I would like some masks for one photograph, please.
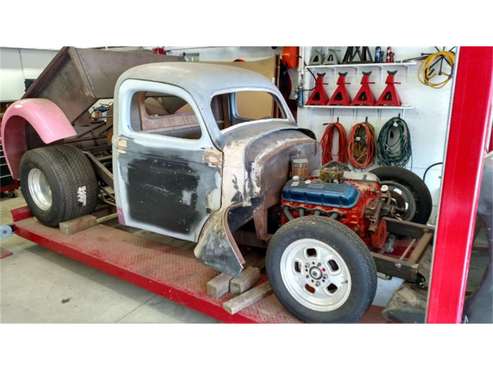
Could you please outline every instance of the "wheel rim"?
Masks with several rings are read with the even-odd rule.
[[[36,205],[41,209],[45,211],[51,207],[52,203],[52,192],[49,184],[44,174],[39,168],[34,168],[29,171],[28,178],[28,186],[31,197]]]
[[[291,296],[302,305],[312,310],[324,312],[336,310],[346,302],[351,290],[351,276],[346,262],[336,250],[324,242],[314,239],[300,239],[290,244],[285,250],[281,258],[280,272],[284,284]]]
[[[407,220],[412,220],[416,213],[416,202],[410,190],[405,186],[396,182],[392,181],[382,181],[380,185],[387,185],[390,193],[396,204],[400,209],[404,209],[404,213],[400,215],[402,219]]]

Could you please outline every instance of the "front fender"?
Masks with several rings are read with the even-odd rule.
[[[9,106],[4,115],[1,124],[1,135],[4,155],[13,178],[19,179],[19,169],[21,157],[27,149],[25,128],[26,124],[30,124],[37,133],[43,142],[47,144],[69,137],[75,136],[76,132],[68,119],[60,108],[54,103],[47,99],[37,98],[30,99],[22,99]]]
[[[238,275],[244,269],[245,260],[231,232],[230,225],[236,228],[236,224],[238,220],[230,220],[231,213],[235,214],[235,210],[243,209],[247,210],[246,214],[242,216],[249,218],[252,213],[251,209],[242,207],[239,203],[224,207],[213,213],[205,225],[194,251],[195,256],[201,260],[202,262],[218,271],[234,276]]]

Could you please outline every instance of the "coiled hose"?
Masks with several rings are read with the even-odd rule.
[[[355,168],[362,169],[369,167],[373,163],[375,154],[375,142],[374,127],[367,121],[353,125],[348,138],[348,151],[347,151],[349,163]]]
[[[380,132],[377,141],[377,158],[379,163],[386,166],[398,166],[402,167],[406,165],[412,155],[411,138],[407,123],[401,117],[393,117],[385,123]]]
[[[424,59],[421,65],[418,73],[418,77],[421,83],[425,85],[436,89],[441,88],[447,84],[452,77],[452,72],[449,74],[443,73],[440,68],[438,74],[433,66],[434,65],[441,59],[445,60],[451,66],[453,66],[455,62],[455,54],[451,51],[440,51],[431,54]],[[432,82],[432,79],[440,75],[446,76],[446,78],[438,82]]]
[[[345,129],[343,125],[339,121],[332,123],[327,123],[327,126],[320,141],[321,146],[322,150],[322,165],[330,162],[333,160],[332,155],[332,147],[334,132],[337,131],[338,135],[338,151],[337,158],[338,162],[345,163],[347,162],[347,140],[346,133]]]

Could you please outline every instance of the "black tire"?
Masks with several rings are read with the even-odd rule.
[[[28,150],[23,156],[20,164],[21,180],[21,189],[24,197],[34,216],[42,223],[49,226],[57,226],[61,222],[88,214],[94,211],[97,201],[97,191],[98,187],[96,177],[90,161],[79,149],[69,145],[57,145]],[[44,176],[51,190],[51,204],[44,209],[37,204],[29,187],[28,179],[30,171],[34,169],[40,170]]]
[[[398,167],[391,166],[387,167],[380,167],[369,171],[374,174],[383,182],[389,181],[398,183],[406,187],[412,194],[416,204],[416,207],[414,215],[409,221],[424,224],[428,222],[432,209],[432,198],[429,190],[424,181],[412,172],[404,168]]]
[[[345,323],[358,322],[371,304],[375,296],[377,284],[377,275],[375,263],[368,249],[364,243],[354,232],[344,225],[334,220],[318,216],[308,216],[295,219],[282,226],[273,236],[269,244],[266,257],[266,269],[269,280],[275,294],[279,300],[289,312],[302,321],[312,323]],[[281,275],[281,262],[283,254],[288,247],[294,242],[305,238],[318,240],[329,245],[340,255],[347,266],[351,277],[351,286],[348,297],[341,306],[331,311],[324,312],[307,307],[299,302],[289,291]]]

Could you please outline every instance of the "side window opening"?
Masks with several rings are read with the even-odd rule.
[[[135,93],[132,98],[131,107],[131,127],[134,131],[166,136],[188,139],[200,139],[202,134],[198,118],[190,105],[183,99],[177,96],[144,91]]]
[[[265,119],[286,119],[287,117],[277,98],[269,92],[263,91],[238,91],[223,94],[215,95],[211,102],[211,108],[217,123],[220,130],[222,130],[240,123]]]

